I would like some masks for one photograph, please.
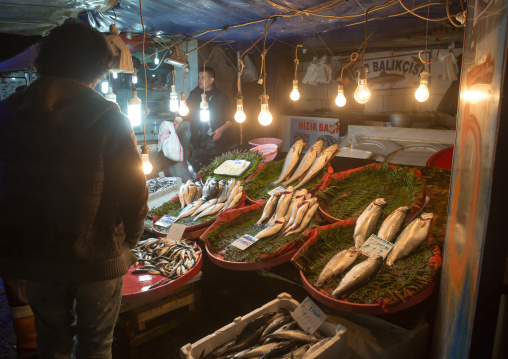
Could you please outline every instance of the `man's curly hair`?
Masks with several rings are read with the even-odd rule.
[[[71,78],[87,84],[93,82],[103,76],[108,70],[113,58],[106,40],[102,33],[83,23],[67,22],[60,26],[53,29],[50,33],[43,41],[34,64],[40,76],[51,76]]]

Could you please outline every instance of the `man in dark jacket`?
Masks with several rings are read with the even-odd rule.
[[[199,72],[198,85],[189,95],[187,102],[190,111],[188,117],[183,119],[190,121],[191,127],[191,145],[195,148],[205,145],[208,138],[211,137],[217,147],[222,148],[231,144],[233,140],[232,121],[232,109],[228,97],[215,86],[215,70],[210,67],[205,67],[203,72]],[[209,123],[201,122],[200,117],[200,105],[203,93],[205,93],[209,108],[210,118]]]
[[[75,334],[78,341],[76,352],[79,358],[110,358],[113,330],[121,305],[123,276],[135,261],[130,249],[135,246],[142,232],[147,209],[147,195],[146,180],[141,168],[141,161],[128,120],[119,110],[118,106],[92,89],[107,71],[112,58],[106,41],[101,33],[84,24],[66,23],[52,31],[42,44],[35,65],[40,76],[29,88],[14,94],[0,104],[0,247],[0,274],[13,279],[27,279],[27,295],[35,317],[39,358],[69,358]]]

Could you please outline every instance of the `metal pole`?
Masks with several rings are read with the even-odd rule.
[[[238,83],[238,93],[241,93],[241,82],[240,75],[241,77],[240,71],[241,65],[240,60],[241,58],[240,53],[241,52],[237,51],[237,63]],[[239,144],[242,145],[244,144],[243,133],[243,125],[241,122],[239,128],[240,129]]]

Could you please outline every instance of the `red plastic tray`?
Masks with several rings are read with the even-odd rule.
[[[248,271],[271,268],[276,266],[290,261],[299,248],[297,248],[281,255],[268,260],[264,262],[232,262],[224,260],[210,252],[206,243],[205,245],[206,251],[209,258],[213,263],[223,268],[233,270],[244,271]]]
[[[446,148],[435,153],[428,159],[425,166],[430,167],[446,169],[451,169],[453,158],[454,146]]]
[[[139,267],[131,266],[127,274],[123,278],[122,300],[122,304],[130,304],[155,298],[172,291],[180,287],[185,284],[198,274],[202,266],[202,252],[198,260],[198,261],[192,269],[184,275],[168,283],[149,290],[150,286],[156,283],[165,277],[160,275],[140,274],[132,274],[130,273]]]

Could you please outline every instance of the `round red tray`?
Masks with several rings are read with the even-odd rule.
[[[183,237],[185,239],[198,239],[203,232],[216,221],[216,217],[201,223],[191,226],[187,226],[184,232]],[[162,232],[155,230],[154,223],[159,219],[156,215],[151,224],[151,228],[154,234],[159,237],[166,237],[168,232]]]
[[[130,273],[139,267],[131,266],[127,274],[123,278],[122,300],[122,304],[133,303],[155,298],[172,291],[180,287],[185,284],[198,274],[202,266],[202,252],[198,260],[192,269],[182,276],[166,284],[158,286],[152,289],[148,288],[165,277],[160,275],[140,274],[132,274]]]
[[[210,252],[207,244],[205,244],[205,248],[208,256],[211,261],[215,264],[223,268],[233,270],[243,271],[247,271],[263,269],[271,268],[276,266],[290,261],[299,248],[297,248],[281,255],[262,262],[232,262],[224,260],[218,256]]]

